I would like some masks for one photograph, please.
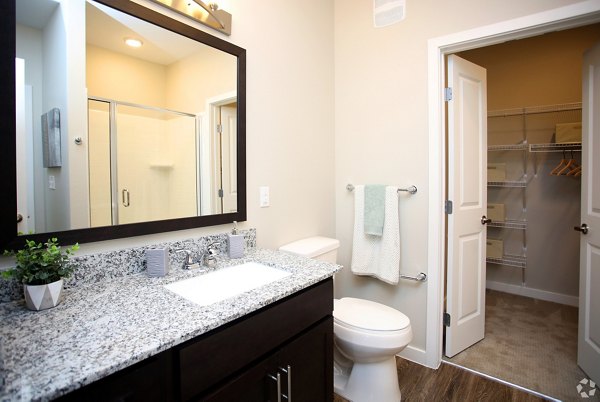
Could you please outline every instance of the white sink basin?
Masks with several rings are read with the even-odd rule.
[[[291,273],[255,262],[249,262],[243,264],[224,268],[202,275],[180,281],[164,286],[169,290],[177,294],[186,299],[203,306],[209,305],[270,283],[291,275]]]

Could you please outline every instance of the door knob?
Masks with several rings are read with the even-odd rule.
[[[575,226],[574,229],[575,230],[580,232],[585,235],[586,234],[588,233],[589,228],[587,224],[583,223],[582,222],[581,226]]]
[[[17,223],[19,223],[23,221],[23,215],[19,213],[17,213]]]
[[[485,225],[492,222],[492,219],[488,218],[484,215],[483,215],[481,219],[481,224],[484,225]]]

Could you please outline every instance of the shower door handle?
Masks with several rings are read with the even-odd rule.
[[[129,207],[130,205],[130,194],[129,192],[126,188],[122,190],[122,202],[124,207]]]

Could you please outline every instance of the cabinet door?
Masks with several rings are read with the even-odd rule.
[[[286,345],[281,351],[279,357],[279,369],[281,374],[282,390],[283,394],[287,395],[291,393],[291,400],[295,402],[308,402],[329,401],[333,400],[333,317],[328,317],[310,330]],[[287,389],[289,384],[292,389]]]
[[[247,370],[235,376],[224,385],[212,392],[199,398],[198,401],[209,402],[260,402],[264,401],[273,402],[277,401],[277,390],[275,377],[277,368],[277,355],[273,354]]]
[[[333,400],[333,321],[332,317],[328,317],[288,343],[268,357],[239,374],[216,390],[197,399],[206,402],[266,402],[287,401],[290,394],[292,402],[329,402]],[[277,385],[277,374],[280,380],[279,391]]]

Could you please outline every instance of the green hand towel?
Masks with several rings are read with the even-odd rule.
[[[385,212],[385,193],[386,185],[365,185],[364,220],[364,226],[365,234],[380,236],[382,236],[384,223]]]

